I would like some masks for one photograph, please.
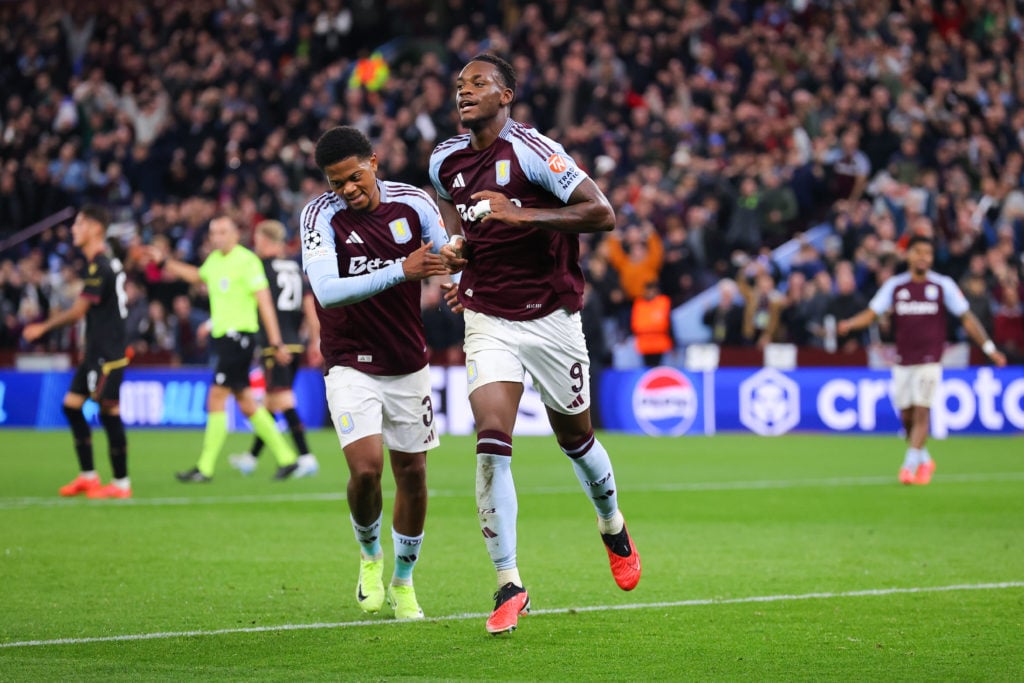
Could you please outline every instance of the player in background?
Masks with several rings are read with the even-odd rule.
[[[110,219],[108,210],[95,205],[84,205],[78,213],[71,229],[73,243],[87,259],[81,277],[85,287],[70,309],[54,313],[47,321],[27,325],[23,332],[24,338],[31,343],[53,329],[77,322],[84,317],[86,322],[84,354],[63,400],[63,411],[71,428],[80,471],[77,477],[59,490],[60,496],[73,496],[83,493],[90,498],[131,498],[131,488],[127,464],[127,443],[124,424],[120,415],[119,390],[127,364],[125,321],[127,317],[126,275],[119,259],[107,255],[106,232]],[[113,480],[105,487],[95,471],[91,431],[83,412],[83,406],[87,398],[93,398],[100,405],[100,421],[107,436]]]
[[[485,627],[493,634],[516,629],[519,615],[529,609],[529,598],[517,569],[517,499],[511,470],[512,436],[526,370],[541,393],[557,442],[570,461],[583,490],[591,499],[616,584],[625,591],[635,588],[641,576],[640,559],[618,507],[617,488],[609,455],[594,433],[590,417],[589,360],[580,317],[584,279],[579,264],[579,233],[610,231],[615,223],[613,210],[605,196],[558,143],[509,117],[517,83],[513,68],[502,59],[484,53],[471,60],[457,77],[456,104],[463,125],[471,132],[442,141],[431,154],[429,172],[446,226],[460,226],[466,243],[441,249],[447,266],[462,276],[457,288],[449,284],[446,298],[455,310],[464,309],[469,397],[477,428],[476,493],[479,521],[497,576],[496,606]]]
[[[837,329],[839,336],[868,326],[887,312],[891,312],[895,331],[896,363],[892,369],[894,403],[900,412],[908,446],[898,477],[902,484],[928,485],[935,470],[935,464],[927,450],[926,443],[930,428],[930,409],[942,378],[941,360],[946,338],[947,310],[960,320],[969,336],[997,366],[1005,366],[1006,358],[995,346],[976,317],[970,312],[968,302],[952,278],[930,271],[934,257],[933,243],[927,236],[915,235],[909,240],[906,255],[908,270],[887,280],[868,304],[867,308],[852,317],[838,322]]]
[[[276,349],[268,344],[265,326],[260,327],[258,344],[262,349],[261,359],[266,388],[264,405],[271,414],[283,413],[298,451],[297,468],[292,476],[297,478],[315,475],[319,469],[318,461],[309,449],[303,423],[295,407],[294,382],[305,347],[301,342],[300,331],[304,316],[310,326],[311,347],[316,353],[311,355],[315,365],[319,366],[322,361],[319,352],[319,324],[312,295],[305,283],[299,262],[286,256],[286,229],[280,221],[264,220],[255,226],[253,246],[256,254],[261,260],[269,285],[271,299],[274,303],[282,339],[292,356],[290,363],[282,364],[276,359]],[[249,452],[229,456],[230,465],[249,476],[256,468],[258,458],[264,446],[262,438],[256,434]]]
[[[255,433],[266,442],[274,454],[279,466],[274,479],[287,479],[297,468],[297,457],[278,430],[271,414],[257,403],[250,389],[249,375],[260,318],[265,328],[269,346],[275,349],[277,362],[290,364],[291,355],[282,339],[266,276],[259,258],[239,243],[239,231],[235,221],[225,215],[210,220],[209,239],[213,250],[200,267],[176,260],[156,246],[150,254],[168,274],[193,284],[204,282],[207,286],[211,311],[211,349],[216,359],[215,377],[207,398],[208,415],[201,454],[195,468],[175,474],[180,482],[209,482],[213,476],[218,456],[227,436],[226,402],[229,395],[234,395],[240,409],[249,420]]]
[[[303,264],[317,301],[328,404],[350,474],[346,490],[351,522],[360,550],[360,569],[355,596],[362,611],[379,612],[386,598],[399,619],[423,618],[413,586],[412,574],[421,550],[427,503],[426,451],[440,445],[433,418],[426,338],[420,310],[420,279],[448,274],[436,252],[448,239],[435,202],[422,190],[403,183],[380,181],[377,177],[378,160],[369,140],[354,127],[336,127],[325,132],[315,146],[315,161],[326,177],[330,190],[305,205],[301,218]],[[384,446],[390,451],[390,465],[397,486],[391,532],[396,563],[390,585],[384,590],[381,538],[383,505],[380,481],[384,465]]]

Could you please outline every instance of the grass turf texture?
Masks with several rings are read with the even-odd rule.
[[[75,474],[70,436],[62,432],[0,431],[0,680],[320,680],[335,679],[612,680],[1018,680],[1024,668],[1024,587],[837,595],[882,589],[938,588],[1024,581],[1024,444],[1021,439],[958,437],[931,445],[939,467],[930,487],[903,487],[895,482],[903,445],[894,437],[789,436],[773,439],[744,436],[673,439],[602,435],[614,462],[622,506],[645,563],[638,590],[623,594],[612,581],[589,503],[552,438],[516,438],[514,468],[520,503],[520,567],[535,609],[511,636],[490,637],[483,628],[495,582],[475,518],[473,439],[449,437],[427,457],[430,499],[424,549],[414,576],[427,622],[397,624],[386,614],[367,618],[354,603],[357,553],[343,498],[346,470],[332,432],[310,433],[323,470],[313,479],[272,483],[273,463],[264,457],[255,476],[243,479],[222,457],[213,484],[182,485],[171,474],[192,465],[202,437],[198,432],[133,431],[129,434],[134,501],[59,500],[55,490]],[[20,641],[265,628],[273,630],[3,648]],[[96,433],[97,465],[108,479],[104,436]],[[385,524],[390,526],[393,483],[385,472]],[[244,450],[249,437],[235,434],[224,451]],[[382,538],[388,577],[393,563],[389,533]],[[775,602],[747,601],[761,596],[780,596]]]

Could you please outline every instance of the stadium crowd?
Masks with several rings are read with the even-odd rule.
[[[883,280],[901,268],[901,247],[913,233],[931,234],[936,242],[936,269],[955,278],[993,339],[1015,362],[1024,362],[1024,191],[1024,29],[1018,0],[870,0],[551,2],[546,3],[301,0],[168,0],[162,3],[0,2],[0,240],[68,206],[94,200],[111,208],[129,267],[129,340],[140,350],[162,350],[185,362],[206,361],[204,295],[131,261],[134,244],[166,243],[183,261],[199,264],[211,249],[205,235],[210,217],[226,211],[248,230],[265,217],[285,222],[295,246],[299,210],[325,187],[310,155],[319,133],[337,124],[354,124],[370,136],[380,157],[380,176],[430,188],[425,165],[433,145],[459,131],[452,92],[453,76],[472,55],[489,50],[511,59],[520,76],[513,116],[561,141],[612,201],[619,222],[613,233],[585,238],[583,264],[588,277],[588,337],[601,355],[634,332],[668,335],[666,306],[649,306],[637,317],[634,302],[665,298],[675,308],[708,287],[718,287],[722,297],[704,315],[717,343],[760,346],[774,340],[846,350],[866,343],[862,334],[834,340],[829,323],[861,309]],[[0,348],[26,348],[19,331],[76,296],[76,263],[63,223],[0,254]],[[462,328],[442,307],[436,283],[429,283],[423,297],[431,342],[444,357],[456,357]],[[796,257],[784,272],[770,250],[792,238],[802,241]],[[71,349],[77,342],[73,328],[30,348]],[[802,236],[817,224],[831,227],[821,247]]]

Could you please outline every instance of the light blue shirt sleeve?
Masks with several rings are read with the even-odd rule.
[[[419,216],[422,227],[422,243],[433,242],[432,253],[439,253],[440,249],[447,243],[449,236],[443,224],[438,207],[432,200],[426,199],[415,203],[414,207]]]
[[[887,312],[892,306],[894,290],[897,284],[897,278],[891,277],[884,282],[882,286],[874,296],[869,303],[869,307],[877,316],[881,316]]]
[[[305,266],[312,290],[321,306],[327,308],[355,304],[406,280],[402,262],[392,264],[382,269],[361,275],[341,278],[336,259],[332,260],[319,260]]]
[[[329,222],[334,212],[329,210],[322,198],[310,202],[303,210],[300,221],[302,237],[302,256],[303,268],[308,276],[311,288],[321,306],[325,308],[348,305],[364,300],[388,288],[406,280],[401,261],[370,273],[342,278],[339,272],[334,231]]]
[[[943,292],[943,297],[944,303],[948,311],[958,318],[962,317],[969,309],[969,304],[962,292],[953,280],[947,276],[942,276],[940,281]]]
[[[545,159],[520,139],[513,138],[513,145],[516,149],[517,155],[524,172],[530,181],[544,188],[560,199],[563,203],[567,203],[570,196],[577,186],[585,180],[588,176],[565,151],[560,144],[530,129],[526,134],[537,137],[543,146],[555,150]]]

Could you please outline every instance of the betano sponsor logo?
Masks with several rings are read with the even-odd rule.
[[[368,258],[364,256],[355,256],[350,259],[349,266],[349,275],[357,275],[371,273],[394,264],[405,261],[405,257],[394,259]]]
[[[939,312],[939,306],[938,302],[932,301],[897,301],[895,305],[895,310],[898,315],[933,315]]]

